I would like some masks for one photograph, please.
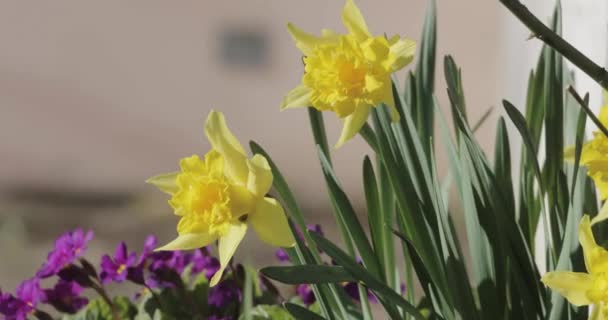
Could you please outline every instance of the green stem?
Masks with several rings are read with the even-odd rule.
[[[603,134],[607,137],[608,137],[608,130],[588,107],[588,103],[582,98],[580,96],[572,86],[569,86],[568,89],[569,92],[579,104],[583,109],[584,111],[594,123]]]
[[[111,309],[112,317],[115,320],[120,320],[116,308],[114,304],[107,294],[105,290],[102,286],[98,284],[94,284],[92,287],[101,297],[108,305]]]
[[[314,108],[309,106],[308,111],[311,127],[313,134],[315,143],[318,144],[323,151],[331,165],[332,163],[329,146],[327,141],[327,137],[324,124],[323,117],[322,113]]]
[[[502,4],[514,14],[523,24],[527,26],[534,36],[558,52],[599,84],[608,91],[608,71],[594,62],[564,39],[544,24],[524,5],[518,0],[499,0]]]

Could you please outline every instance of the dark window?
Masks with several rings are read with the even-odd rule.
[[[250,30],[243,28],[238,29],[234,28],[223,31],[220,38],[221,56],[222,62],[228,66],[258,66],[266,64],[268,61],[269,48],[267,34],[259,30]]]

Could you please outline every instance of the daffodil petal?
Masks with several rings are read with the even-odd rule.
[[[250,192],[257,196],[262,197],[269,191],[272,185],[273,180],[273,176],[268,162],[264,156],[257,154],[247,161],[249,172],[247,188]]]
[[[342,130],[341,135],[335,147],[335,148],[339,148],[356,135],[366,122],[371,108],[370,106],[361,106],[356,108],[354,112],[344,118],[344,125]]]
[[[607,125],[608,127],[608,105],[604,105],[600,110],[599,115],[598,117],[602,125],[606,127]]]
[[[570,163],[574,163],[575,159],[575,146],[573,145],[565,148],[563,154],[564,160],[570,162]]]
[[[164,246],[163,246],[154,250],[156,251],[163,251],[186,250],[190,250],[200,248],[208,245],[212,243],[216,238],[208,234],[196,233],[189,233],[187,234],[182,234],[172,241]]]
[[[304,85],[299,85],[290,91],[284,99],[281,104],[280,109],[283,110],[291,108],[307,107],[311,105],[310,98],[312,93],[311,89]]]
[[[599,212],[591,221],[591,226],[593,226],[595,224],[605,220],[608,219],[608,202],[605,202]]]
[[[597,245],[592,232],[590,223],[590,219],[588,215],[584,215],[579,224],[579,240],[581,247],[583,251],[585,263],[588,271],[591,271],[590,264],[590,255],[593,250]]]
[[[415,54],[416,48],[416,42],[412,40],[408,39],[401,39],[403,40],[398,40],[391,45],[390,50],[391,54],[394,56],[394,60],[391,66],[391,71],[395,71],[399,70],[409,64],[413,59]]]
[[[287,27],[289,32],[294,40],[297,47],[301,50],[304,55],[307,55],[311,53],[312,49],[315,46],[323,42],[323,39],[308,33],[300,29],[291,23],[288,23]]]
[[[565,148],[563,154],[564,160],[570,163],[574,163],[575,161],[575,156],[576,146],[572,145]],[[590,149],[591,145],[590,142],[586,142],[582,144],[581,153],[581,160],[580,158],[581,164],[583,164],[589,161],[588,156],[584,156],[584,155],[588,155],[591,148]]]
[[[251,192],[246,186],[237,185],[233,185],[229,187],[230,201],[230,206],[232,213],[234,217],[239,217],[252,211],[254,207],[255,203],[255,199]]]
[[[579,306],[588,305],[592,303],[587,296],[587,291],[593,286],[593,281],[590,275],[585,273],[580,273],[561,271],[554,272],[550,272],[544,275],[541,280],[542,282],[553,290],[558,292],[568,300],[572,305]]]
[[[279,247],[291,247],[295,245],[295,240],[289,226],[287,218],[281,205],[274,198],[265,197],[256,203],[256,210],[248,217],[248,222],[250,222],[259,238],[263,241],[271,245]]]
[[[602,254],[603,249],[597,245],[596,241],[592,232],[591,226],[590,219],[589,215],[584,215],[580,222],[579,227],[579,241],[583,251],[584,259],[587,271],[592,274],[594,274],[602,264],[600,255]]]
[[[248,173],[246,162],[246,153],[242,146],[229,129],[226,124],[224,116],[221,112],[211,111],[209,114],[205,124],[205,133],[211,144],[213,149],[219,152],[224,157],[227,176],[237,183],[244,185],[246,184]]]
[[[146,183],[153,185],[162,191],[168,194],[172,195],[176,193],[179,189],[176,182],[177,176],[180,172],[172,172],[158,175],[150,178],[146,180]]]
[[[218,240],[218,247],[220,264],[220,268],[214,275],[210,281],[210,286],[213,287],[221,280],[223,272],[229,263],[240,243],[244,237],[246,233],[247,229],[247,224],[243,223],[239,223],[231,225],[225,235],[221,236]]]
[[[342,14],[342,19],[344,24],[351,34],[352,34],[359,40],[367,38],[371,36],[365,21],[359,9],[356,5],[353,0],[347,0],[343,9]]]

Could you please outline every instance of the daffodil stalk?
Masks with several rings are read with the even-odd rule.
[[[518,0],[498,0],[507,8],[525,25],[529,28],[535,38],[537,38],[560,53],[567,59],[599,84],[606,90],[608,90],[608,71],[604,68],[594,62],[588,57],[558,34],[547,26],[541,21],[523,4]]]

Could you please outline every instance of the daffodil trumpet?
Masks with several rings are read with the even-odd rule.
[[[158,250],[188,250],[203,247],[217,241],[221,269],[211,278],[210,285],[214,286],[221,278],[223,272],[245,235],[250,224],[261,240],[274,246],[283,247],[292,247],[295,242],[282,207],[275,199],[266,196],[272,185],[273,175],[266,159],[261,154],[248,158],[244,149],[228,128],[223,113],[211,111],[205,123],[205,134],[213,148],[202,158],[196,155],[180,159],[180,171],[163,174],[151,178],[146,181],[172,196],[168,202],[180,219],[177,227],[178,237]]]
[[[414,41],[396,36],[389,38],[382,36],[372,36],[359,9],[352,0],[347,0],[342,13],[342,20],[349,34],[339,34],[327,29],[322,30],[320,37],[305,32],[290,23],[287,28],[304,56],[305,69],[301,84],[288,93],[281,104],[281,110],[299,107],[313,107],[320,111],[333,111],[345,123],[336,147],[341,146],[356,135],[366,122],[371,109],[383,103],[391,109],[391,117],[394,122],[400,118],[396,108],[392,90],[391,74],[403,68],[412,61],[416,48]]]

